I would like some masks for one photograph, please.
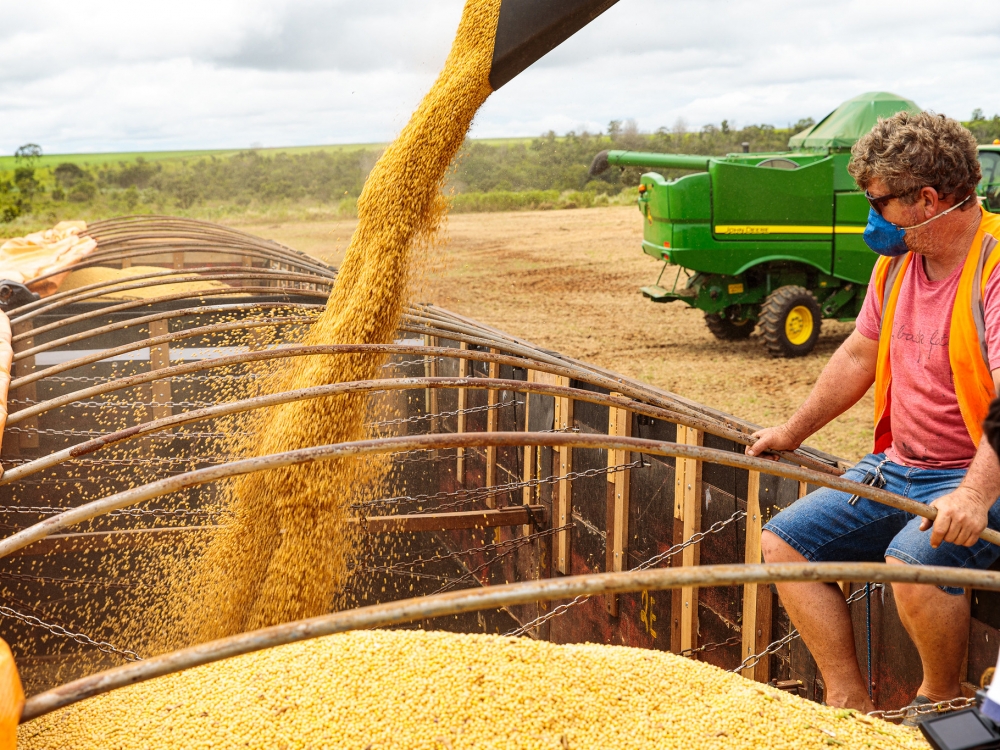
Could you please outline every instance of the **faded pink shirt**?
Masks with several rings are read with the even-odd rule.
[[[968,468],[976,452],[960,412],[949,360],[948,345],[952,310],[962,270],[961,264],[947,279],[933,282],[927,278],[922,258],[916,255],[905,273],[897,303],[890,354],[892,372],[891,393],[891,425],[893,441],[885,456],[895,463],[922,468]],[[987,340],[991,371],[1000,368],[1000,273],[993,273],[987,284],[984,299]],[[856,321],[857,330],[868,339],[878,340],[881,318],[881,303],[876,297],[874,270],[862,310]]]

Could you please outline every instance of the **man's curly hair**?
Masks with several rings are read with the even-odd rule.
[[[872,130],[854,144],[848,171],[863,191],[873,179],[879,178],[891,193],[912,204],[920,188],[927,186],[935,188],[941,196],[952,196],[959,202],[974,193],[981,177],[976,140],[970,131],[953,119],[929,112],[913,113],[902,111],[886,119],[880,118]]]

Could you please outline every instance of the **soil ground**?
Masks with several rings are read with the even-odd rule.
[[[702,313],[681,303],[654,304],[641,296],[638,287],[654,283],[662,266],[641,251],[642,226],[638,212],[631,206],[557,211],[462,214],[450,216],[444,247],[434,255],[418,298],[449,309],[540,345],[617,371],[761,425],[780,424],[804,400],[829,357],[853,329],[853,323],[824,322],[818,346],[808,357],[776,360],[768,355],[757,333],[742,342],[718,341],[708,332]],[[337,265],[341,261],[356,222],[350,221],[241,225],[240,229],[272,239]],[[870,446],[873,404],[870,392],[861,402],[807,441],[811,445],[849,460],[857,460]]]

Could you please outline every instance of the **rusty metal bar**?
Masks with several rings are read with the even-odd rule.
[[[444,593],[348,610],[258,630],[172,652],[91,675],[28,698],[20,719],[23,723],[79,701],[123,687],[214,662],[283,645],[347,631],[383,627],[468,612],[509,607],[541,601],[567,600],[577,597],[690,587],[708,587],[807,581],[828,582],[843,580],[956,586],[1000,591],[1000,573],[985,571],[928,566],[901,566],[878,563],[784,563],[765,565],[722,565],[693,568],[666,568],[554,578]]]
[[[180,270],[163,268],[157,271],[129,276],[125,278],[104,280],[63,292],[58,292],[43,298],[16,308],[10,315],[11,319],[26,318],[25,313],[36,312],[42,309],[48,310],[56,302],[64,303],[68,298],[77,297],[96,290],[101,290],[103,294],[161,284],[206,280],[202,273],[216,275],[238,273],[238,268],[228,271],[217,266],[206,266]],[[253,269],[266,276],[275,273],[269,269]],[[137,282],[150,281],[153,283],[143,284]],[[166,280],[170,277],[184,277]],[[65,268],[58,273],[66,273]],[[81,301],[73,298],[72,302]]]
[[[294,281],[314,284],[321,283],[329,287],[332,282],[317,282],[316,277],[285,272],[275,272],[268,269],[259,269],[252,273],[239,272],[233,273],[220,272],[215,268],[211,268],[216,273],[208,273],[191,275],[189,271],[166,271],[144,281],[122,283],[112,282],[80,288],[94,288],[93,291],[78,294],[76,289],[65,293],[66,297],[52,302],[52,297],[46,298],[46,305],[29,311],[19,308],[11,314],[11,320],[20,322],[68,305],[99,298],[114,293],[159,286],[205,281],[267,280]],[[249,287],[226,285],[223,289],[231,294],[239,294]],[[195,297],[210,291],[205,289],[186,292],[188,296]],[[272,291],[275,289],[303,291],[296,287],[269,287]],[[136,279],[154,275],[148,274]]]
[[[92,338],[109,332],[141,326],[155,321],[217,313],[238,312],[248,312],[257,310],[284,309],[322,310],[324,306],[319,304],[283,302],[254,302],[246,303],[193,307],[167,311],[120,321],[49,341],[29,349],[23,350],[14,355],[15,363],[21,358],[62,346]]]
[[[327,299],[327,293],[290,287],[273,287],[253,286],[251,287],[226,287],[176,293],[153,298],[128,301],[68,317],[35,329],[33,333],[37,335],[66,326],[121,311],[173,301],[224,295],[241,296],[252,293],[260,293],[275,296],[282,295],[315,297]]]
[[[288,317],[257,320],[239,320],[192,328],[187,328],[172,332],[164,333],[116,347],[106,349],[42,369],[12,381],[10,388],[18,388],[30,383],[115,356],[140,349],[167,346],[173,342],[208,334],[262,327],[272,327],[290,323],[311,322],[312,318],[300,317]],[[166,331],[167,322],[163,318],[149,323],[151,332],[158,326]],[[169,357],[166,365],[158,365],[155,369],[165,369],[169,364]]]
[[[404,533],[500,527],[520,525],[528,523],[546,524],[547,516],[544,506],[533,505],[478,511],[465,511],[437,513],[406,514],[348,519],[370,534]],[[54,552],[101,551],[128,548],[142,548],[151,543],[176,543],[192,533],[214,532],[218,525],[202,525],[130,529],[117,529],[105,531],[53,534],[38,542],[14,552],[10,557],[41,556]]]
[[[91,454],[106,447],[191,423],[295,401],[349,393],[433,388],[468,387],[482,390],[498,385],[521,384],[519,390],[558,397],[566,392],[565,388],[541,383],[526,384],[522,381],[496,380],[477,378],[395,378],[369,381],[352,381],[281,392],[238,401],[227,402],[143,423],[74,445],[11,468],[0,476],[0,486],[22,480],[28,476],[68,460]],[[632,402],[622,397],[607,396],[589,391],[579,391],[576,399],[614,408],[624,404],[644,415],[662,419],[672,419],[670,412]]]
[[[490,445],[517,447],[532,444],[557,448],[613,449],[686,459],[763,472],[859,495],[909,513],[934,520],[937,512],[936,508],[869,486],[807,469],[716,449],[636,438],[613,438],[603,435],[548,433],[499,432],[495,433],[436,434],[387,438],[305,448],[281,453],[244,459],[176,475],[89,502],[49,518],[0,540],[0,558],[61,530],[104,514],[177,491],[230,477],[294,465],[346,457],[462,447],[469,448]],[[1000,532],[986,528],[979,537],[1000,547]]]
[[[598,377],[591,377],[559,365],[527,361],[522,358],[470,350],[457,350],[451,347],[432,348],[392,344],[381,345],[353,344],[305,347],[297,346],[259,352],[251,352],[176,366],[153,373],[144,373],[97,385],[48,400],[10,416],[6,424],[13,425],[24,419],[79,400],[149,382],[161,377],[173,377],[209,369],[285,357],[343,353],[428,354],[450,357],[460,356],[472,360],[512,365],[521,368],[529,366],[535,370],[579,380],[603,387],[615,384]],[[668,407],[659,407],[672,412],[669,420],[747,445],[750,444],[749,435],[685,413],[676,412]],[[795,452],[779,452],[781,457],[826,473],[841,474],[841,470]],[[645,394],[640,388],[620,389],[634,399],[642,399]]]

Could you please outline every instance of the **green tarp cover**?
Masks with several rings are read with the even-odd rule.
[[[793,136],[789,142],[789,149],[836,148],[849,148],[875,125],[879,117],[886,118],[902,110],[907,110],[916,113],[922,110],[912,101],[887,92],[868,92],[846,101],[817,124]]]

